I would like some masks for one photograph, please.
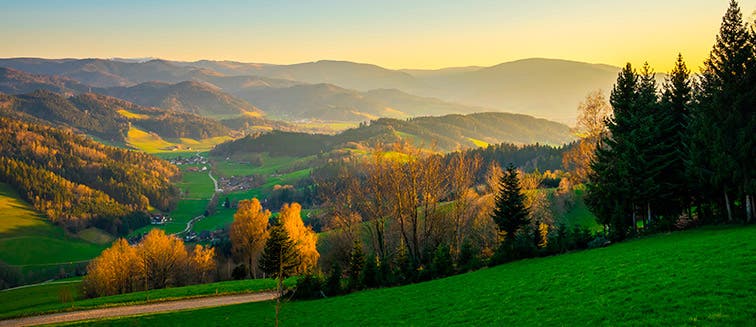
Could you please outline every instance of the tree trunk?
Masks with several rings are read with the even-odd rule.
[[[632,221],[634,234],[636,237],[638,233],[637,226],[637,220],[636,211],[636,207],[633,203],[632,208]]]
[[[725,204],[727,212],[728,220],[728,222],[732,222],[732,215],[729,198],[727,191],[725,190],[724,192]]]
[[[750,223],[752,219],[753,215],[753,199],[751,195],[746,195],[746,219],[748,223]]]
[[[646,224],[650,224],[651,222],[652,217],[652,213],[651,209],[650,202],[647,202],[647,219],[645,224],[644,222],[644,228],[646,228]]]

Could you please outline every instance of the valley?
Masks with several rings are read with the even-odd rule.
[[[183,4],[71,1],[65,3],[9,1],[0,13],[0,269],[0,326],[53,325],[82,326],[355,326],[637,326],[748,326],[756,316],[756,216],[754,164],[756,121],[756,0],[734,0],[691,4],[645,0],[578,4],[566,2],[295,2],[188,2]]]

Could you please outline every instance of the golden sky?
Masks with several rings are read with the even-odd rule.
[[[536,57],[564,59],[619,66],[629,61],[637,66],[647,60],[659,73],[670,69],[678,52],[682,52],[694,72],[700,67],[712,46],[729,0],[621,0],[442,1],[231,1],[219,2],[201,1],[131,1],[124,3],[105,1],[18,1],[4,4],[0,16],[0,57],[90,58],[131,57],[153,57],[188,61],[204,59],[286,64],[327,59],[370,63],[394,69],[407,68],[427,69],[460,66],[489,66],[508,61]],[[753,21],[756,0],[740,0],[745,18]]]

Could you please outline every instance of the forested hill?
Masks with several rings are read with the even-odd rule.
[[[407,141],[415,146],[442,151],[471,148],[500,143],[560,145],[571,142],[573,138],[568,127],[559,123],[524,115],[501,113],[479,113],[467,115],[450,115],[438,117],[423,117],[406,120],[384,118],[376,120],[333,136],[314,134],[276,132],[248,137],[218,145],[212,152],[217,155],[230,155],[246,152],[267,152],[273,155],[300,156],[311,155],[334,150],[344,147],[366,146],[371,147],[376,145]]]
[[[47,122],[55,126],[64,125],[112,142],[123,143],[128,132],[131,124],[147,131],[155,133],[165,138],[175,138],[184,137],[196,139],[201,139],[229,134],[229,129],[214,120],[187,113],[144,107],[122,100],[92,93],[86,93],[68,97],[48,91],[39,90],[32,93],[12,96],[0,94],[0,115],[26,120],[33,116],[39,121]]]
[[[77,230],[91,226],[96,226],[114,234],[122,234],[148,223],[144,213],[150,206],[163,210],[171,210],[177,202],[178,191],[171,183],[179,173],[176,167],[164,161],[146,154],[103,145],[71,131],[4,117],[0,117],[0,181],[12,185],[22,197],[56,223],[71,230]]]

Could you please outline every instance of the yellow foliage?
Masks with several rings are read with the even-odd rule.
[[[135,248],[130,246],[126,240],[122,238],[115,241],[111,247],[103,251],[101,255],[92,261],[87,268],[87,274],[84,279],[84,286],[86,294],[101,296],[118,294],[132,291],[140,287],[139,283],[144,273],[144,267],[142,261]]]
[[[199,282],[205,282],[207,279],[209,274],[216,268],[215,255],[215,248],[204,247],[201,245],[197,244],[194,249],[192,254],[191,261],[196,273]]]
[[[316,246],[317,242],[317,235],[310,226],[305,226],[301,218],[301,205],[297,203],[284,204],[280,211],[279,220],[289,235],[296,245],[296,248],[300,256],[300,265],[296,272],[303,272],[308,269],[316,266],[320,255],[317,250]]]
[[[270,215],[270,211],[264,210],[258,200],[255,198],[251,200],[243,200],[239,201],[237,211],[234,215],[234,219],[230,229],[230,236],[232,244],[232,250],[236,256],[248,265],[252,276],[256,277],[258,259],[265,245],[268,235],[268,222]]]
[[[540,242],[538,245],[539,248],[545,248],[548,244],[548,233],[549,225],[544,223],[540,223],[538,227],[538,231],[540,235]]]
[[[188,255],[186,249],[182,240],[176,237],[166,235],[164,231],[160,229],[152,229],[144,238],[137,248],[142,258],[146,274],[145,278],[149,283],[149,288],[162,288],[181,284],[185,277],[186,270],[188,263]]]

